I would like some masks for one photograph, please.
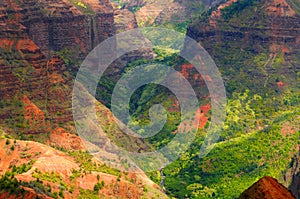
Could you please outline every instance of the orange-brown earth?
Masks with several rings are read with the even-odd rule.
[[[198,94],[202,98],[203,98],[208,101],[209,95],[206,89],[206,86],[205,81],[211,81],[211,79],[209,75],[202,75],[195,71],[194,65],[190,64],[184,64],[180,66],[180,72],[184,77],[190,81],[193,86],[197,88],[196,90],[201,90]],[[194,119],[198,121],[199,123],[199,128],[204,128],[210,116],[209,111],[211,109],[211,105],[209,103],[207,104],[201,105],[197,111]]]
[[[42,144],[30,141],[23,141],[17,140],[15,143],[12,139],[8,145],[6,142],[7,138],[1,138],[0,141],[0,169],[0,175],[4,174],[7,171],[14,165],[18,167],[25,163],[26,164],[33,160],[32,167],[27,172],[15,175],[18,181],[27,182],[33,181],[39,178],[43,181],[44,186],[50,185],[53,192],[57,191],[58,192],[62,182],[63,182],[66,189],[64,192],[64,198],[76,198],[80,196],[80,190],[94,190],[94,186],[100,181],[104,181],[104,187],[99,191],[98,196],[114,198],[139,198],[144,195],[148,198],[156,194],[163,198],[166,197],[153,182],[147,179],[144,174],[126,173],[122,173],[121,177],[107,173],[92,171],[87,171],[83,169],[80,162],[76,161],[76,157],[71,156],[66,153]],[[11,195],[6,192],[2,192],[0,187],[0,198],[19,198],[13,194]],[[37,194],[31,189],[27,188],[26,198],[34,198]],[[91,165],[101,165],[102,163],[95,159],[92,159]],[[42,179],[41,174],[53,175],[51,179]],[[79,175],[72,178],[75,170]],[[41,198],[50,198],[45,195],[40,195]],[[145,189],[152,190],[148,192],[142,190]],[[14,146],[14,150],[10,149],[13,144]],[[54,179],[62,179],[55,181]],[[68,190],[73,189],[71,192]]]
[[[79,190],[93,190],[94,186],[98,181],[97,174],[105,185],[99,192],[98,197],[127,198],[141,198],[144,194],[146,198],[159,197],[166,197],[153,182],[148,179],[144,174],[123,173],[119,180],[117,175],[83,169],[83,165],[74,157],[50,147],[51,146],[70,151],[77,150],[87,150],[82,141],[75,133],[74,125],[71,108],[72,90],[73,81],[62,56],[55,55],[54,51],[60,51],[67,47],[75,55],[86,53],[103,40],[114,34],[114,12],[108,0],[93,0],[85,1],[96,14],[85,14],[86,11],[74,6],[67,0],[61,0],[39,1],[35,0],[28,1],[2,0],[0,5],[0,122],[1,128],[12,135],[37,141],[50,145],[48,146],[32,141],[16,141],[10,140],[10,144],[5,144],[5,139],[0,139],[0,175],[10,170],[13,165],[18,166],[34,161],[31,169],[25,173],[14,175],[18,180],[28,182],[36,179],[37,171],[44,174],[60,175],[61,182],[50,182],[44,179],[42,184],[51,186],[52,190],[58,192],[62,182],[68,185],[64,193],[65,198],[76,198],[81,194]],[[102,117],[103,125],[107,128],[108,132],[121,139],[123,136],[118,129],[110,129],[109,120],[103,120],[112,114],[102,105],[98,107]],[[38,194],[32,189],[26,188],[25,198],[35,198]],[[133,140],[132,146],[136,151],[145,145],[139,140]],[[19,198],[12,193],[0,192],[0,198]],[[93,165],[104,165],[95,158],[91,160]],[[74,180],[69,179],[75,171],[80,174]],[[44,194],[39,197],[48,198]],[[131,29],[137,23],[133,22]]]
[[[98,15],[87,14],[81,9],[73,5],[67,0],[36,1],[38,0],[26,1],[4,0],[0,3],[0,78],[0,104],[4,104],[3,109],[1,105],[0,119],[0,123],[3,129],[10,133],[22,135],[24,138],[31,133],[30,139],[41,141],[49,144],[67,148],[84,149],[81,143],[70,146],[75,143],[80,143],[78,137],[74,135],[69,135],[75,133],[71,109],[72,79],[61,56],[54,55],[53,51],[59,51],[65,48],[73,52],[74,56],[81,53],[87,52],[100,42],[114,33],[114,15],[112,7],[108,0],[95,1],[95,0],[83,1]],[[80,52],[74,52],[79,47],[81,48]],[[12,99],[16,100],[16,104],[11,103]],[[67,139],[69,144],[64,144]],[[91,22],[85,21],[85,17]]]
[[[34,199],[38,198],[43,199],[51,199],[53,198],[43,194],[38,194],[32,189],[24,187],[25,193],[21,195],[16,194],[12,194],[8,192],[4,192],[0,194],[0,199]]]
[[[293,134],[297,132],[299,132],[300,128],[300,126],[299,122],[300,116],[296,117],[298,118],[298,122],[294,123],[296,124],[290,124],[292,123],[288,121],[283,124],[281,130],[280,130],[282,135],[286,137],[288,135]]]
[[[209,23],[212,27],[217,28],[217,23],[216,19],[221,17],[221,10],[231,5],[233,5],[231,4],[238,1],[236,0],[231,0],[227,1],[227,2],[220,5],[218,7],[215,11],[213,11],[209,19]]]
[[[275,179],[267,176],[261,179],[244,192],[243,192],[239,198],[240,199],[258,199],[256,198],[263,199],[295,199],[295,198],[290,191],[289,191]]]

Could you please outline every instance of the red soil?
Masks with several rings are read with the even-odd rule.
[[[295,199],[295,197],[282,185],[275,179],[271,177],[264,177],[257,182],[253,185],[240,196],[240,199],[253,199],[257,198],[262,199]]]
[[[44,112],[39,109],[35,104],[30,101],[26,95],[23,95],[23,99],[25,112],[25,119],[28,120],[30,125],[34,125],[36,127],[45,126],[45,116]]]
[[[59,146],[57,147],[62,147],[68,150],[86,150],[86,149],[81,139],[77,136],[73,134],[68,133],[66,130],[60,127],[59,127],[52,131],[52,132],[50,136],[49,144],[52,145]]]
[[[81,176],[77,178],[74,182],[70,180],[70,176],[73,174],[73,170],[80,171],[80,165],[75,161],[73,157],[69,156],[65,153],[56,150],[48,146],[39,143],[28,141],[16,141],[16,144],[10,139],[10,144],[6,145],[6,139],[0,139],[0,162],[0,175],[5,173],[11,165],[19,166],[25,163],[26,164],[32,160],[34,160],[34,162],[31,169],[25,173],[14,176],[20,181],[24,181],[28,182],[36,179],[32,175],[36,169],[44,173],[50,173],[54,172],[62,177],[63,182],[69,186],[74,186],[73,194],[67,191],[64,192],[65,198],[78,198],[80,189],[86,189],[93,190],[96,183],[98,182],[97,175],[100,175],[100,181],[104,181],[104,187],[99,192],[106,198],[125,198],[132,199],[139,198],[144,194],[143,187],[147,184],[154,187],[154,183],[142,174],[128,173],[128,175],[123,174],[119,181],[117,176],[99,172],[81,172]],[[53,191],[59,191],[59,182],[54,183],[43,180],[43,185],[50,185]],[[24,198],[35,198],[37,195],[32,189],[26,189],[27,191]],[[16,195],[7,193],[0,193],[0,199],[14,198],[18,198]],[[93,158],[92,163],[101,164],[100,162]],[[16,145],[13,151],[10,149],[12,145]],[[39,195],[42,198],[50,198],[43,195]],[[25,153],[27,157],[20,157]],[[157,185],[156,187],[158,193],[160,193]],[[56,131],[63,131],[61,128]]]
[[[11,50],[12,49],[14,44],[14,40],[11,40],[7,38],[1,38],[0,43],[0,48],[7,49],[7,50]]]
[[[19,39],[17,43],[16,49],[19,51],[23,52],[24,53],[33,53],[33,54],[41,50],[39,48],[32,40],[28,39]]]

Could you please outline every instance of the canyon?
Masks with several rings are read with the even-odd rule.
[[[77,161],[75,156],[86,150],[86,146],[75,132],[72,112],[72,90],[74,79],[72,73],[78,69],[70,68],[70,61],[79,62],[97,45],[102,41],[115,34],[117,30],[133,29],[136,25],[134,16],[132,16],[132,27],[121,21],[114,23],[115,18],[121,17],[124,11],[115,11],[109,1],[84,1],[86,8],[71,1],[52,0],[48,1],[23,1],[5,0],[0,2],[0,43],[1,51],[0,66],[1,144],[1,175],[7,175],[13,166],[18,168],[25,164],[32,166],[25,172],[23,171],[14,176],[19,182],[14,189],[22,192],[1,192],[0,198],[15,198],[20,197],[33,198],[37,197],[44,198],[53,198],[60,191],[66,198],[99,196],[104,197],[110,197],[139,198],[143,196],[148,197],[166,197],[159,187],[150,180],[142,173],[133,178],[129,177],[135,173],[128,174],[120,179],[122,172],[108,168],[101,171],[100,167],[107,168],[105,164],[96,159],[90,159],[92,168],[83,168],[81,163]],[[109,109],[98,103],[99,115],[102,124],[111,129],[110,133],[122,140],[125,135],[120,130],[111,128],[114,123]],[[132,150],[138,150],[145,144],[138,140],[131,139],[131,145]],[[93,193],[94,185],[101,182],[101,192]],[[48,176],[57,177],[62,180],[54,181],[45,178],[41,183],[39,179]],[[24,139],[33,141],[24,141],[14,140],[6,134],[12,135],[17,139]],[[71,55],[74,59],[68,59],[64,53]],[[76,181],[69,180],[74,174]],[[59,183],[63,183],[65,188],[61,188]],[[101,176],[101,181],[97,180],[97,176]],[[105,146],[103,150],[110,150]],[[76,153],[73,157],[69,153]],[[36,175],[44,177],[32,177]]]
[[[0,6],[0,165],[1,185],[12,184],[4,191],[0,190],[0,198],[90,198],[94,197],[129,198],[237,197],[252,183],[257,182],[243,193],[240,198],[260,197],[271,198],[274,194],[279,198],[300,198],[299,144],[290,144],[299,138],[299,114],[297,105],[300,73],[300,34],[300,16],[296,0],[273,0],[267,1],[255,0],[203,1],[201,5],[196,1],[150,1],[146,0],[122,1],[123,8],[107,0],[83,0],[79,2],[71,0],[1,0]],[[184,32],[199,43],[211,56],[222,74],[229,100],[229,104],[234,110],[228,109],[229,119],[212,153],[200,160],[196,155],[211,119],[210,97],[205,86],[204,77],[196,73],[192,65],[182,61],[170,62],[191,84],[202,103],[197,111],[197,117],[200,121],[198,136],[190,149],[171,165],[157,172],[145,173],[125,172],[121,169],[105,163],[86,152],[91,144],[80,138],[76,132],[72,111],[72,92],[75,76],[81,62],[91,50],[104,40],[124,31],[147,26],[171,27]],[[150,151],[168,141],[165,137],[176,136],[176,131],[169,131],[155,140],[147,140],[128,136],[117,127],[117,122],[109,108],[111,88],[99,85],[100,92],[96,95],[97,101],[93,98],[97,115],[97,121],[88,121],[90,126],[100,125],[108,137],[97,142],[101,147],[96,152],[105,156],[112,161],[120,162],[124,160],[110,143],[110,139],[132,152]],[[152,49],[145,49],[128,53],[115,61],[105,75],[109,86],[124,74],[126,65],[136,60],[144,62],[156,60],[156,56],[161,56],[160,52]],[[168,91],[164,91],[135,108],[142,112],[144,108],[167,96],[171,96],[171,100],[165,100],[170,114],[177,114],[179,108],[178,101]],[[139,37],[146,44],[150,42],[141,33]],[[270,177],[263,177],[262,174],[276,176],[278,181]],[[118,46],[111,46],[108,52],[114,51]],[[182,52],[187,52],[190,46],[186,45]],[[256,143],[262,144],[259,151]],[[279,172],[270,170],[274,166]],[[287,191],[283,185],[291,191]]]

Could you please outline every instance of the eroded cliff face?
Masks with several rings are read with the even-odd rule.
[[[43,138],[36,139],[44,141],[49,140],[52,130],[57,132],[57,128],[62,127],[70,133],[75,133],[74,128],[72,112],[72,92],[73,78],[67,70],[67,66],[61,57],[49,52],[54,51],[58,51],[66,48],[76,54],[74,50],[78,49],[77,53],[84,55],[92,49],[94,45],[114,34],[114,15],[113,10],[108,1],[88,1],[86,5],[90,5],[90,13],[85,13],[79,9],[71,5],[66,1],[39,1],[35,0],[29,1],[23,1],[5,0],[0,3],[0,83],[0,105],[1,109],[0,116],[0,123],[5,126],[10,133],[16,134],[20,137],[28,136],[37,138],[41,134]],[[93,22],[94,26],[89,23],[83,23],[89,20]],[[75,145],[79,149],[83,149],[82,145]]]
[[[297,172],[293,177],[293,179],[292,183],[289,188],[294,195],[295,195],[295,197],[299,199],[300,197],[300,191],[299,193],[300,187],[300,173],[298,170],[298,174]]]
[[[23,1],[5,0],[1,1],[0,20],[1,29],[0,34],[1,58],[1,84],[0,93],[2,99],[10,99],[18,96],[16,100],[21,101],[26,95],[41,109],[47,113],[42,117],[38,117],[34,120],[43,120],[43,124],[54,122],[60,124],[72,121],[71,108],[71,88],[72,80],[61,57],[56,56],[54,52],[60,51],[66,49],[72,53],[76,59],[81,59],[98,44],[110,36],[115,35],[114,20],[114,14],[111,4],[106,0],[99,1],[93,0],[86,1],[84,9],[76,4],[77,8],[68,1],[54,0],[47,1],[29,0]],[[0,115],[7,115],[10,111],[2,111]],[[17,115],[22,114],[18,111],[11,111]],[[5,120],[5,116],[1,117]]]
[[[12,1],[2,1],[3,9],[1,14],[0,49],[1,54],[0,67],[0,77],[1,114],[1,125],[6,126],[9,132],[23,136],[22,133],[34,136],[40,133],[46,135],[57,125],[65,123],[65,128],[71,129],[72,114],[71,109],[71,91],[70,87],[72,80],[69,74],[66,70],[65,64],[61,58],[57,56],[53,56],[48,60],[41,50],[31,39],[27,33],[28,29],[20,23],[21,18],[20,7]],[[7,14],[7,8],[14,9],[11,13]]]
[[[140,27],[151,25],[167,25],[168,28],[172,25],[179,26],[177,25],[182,25],[195,18],[201,14],[202,12],[210,7],[216,5],[223,0],[200,0],[202,1],[192,0],[187,1],[183,0],[146,0],[123,0],[122,2],[125,8],[134,11],[138,22]],[[181,31],[185,31],[182,28]]]
[[[205,13],[203,17],[188,27],[187,35],[200,42],[203,47],[207,50],[223,73],[226,83],[233,83],[234,76],[229,74],[231,70],[238,71],[242,70],[248,78],[247,85],[251,85],[255,89],[270,87],[277,88],[279,82],[286,86],[297,86],[294,84],[297,80],[297,73],[300,72],[298,51],[299,52],[300,37],[299,33],[300,25],[300,17],[290,4],[285,1],[262,1],[256,0],[242,3],[241,5],[232,0],[220,5],[220,6]],[[260,62],[256,59],[261,55]],[[277,76],[281,73],[281,77]],[[256,70],[253,66],[256,65]]]
[[[103,40],[115,34],[114,23],[114,15],[112,7],[109,1],[103,0],[99,1],[91,0],[83,4],[87,8],[82,8],[75,3],[76,7],[66,0],[64,1],[59,0],[43,1],[31,0],[29,1],[22,1],[20,6],[23,9],[19,11],[23,16],[21,23],[26,26],[29,37],[40,47],[43,52],[48,53],[52,51],[59,51],[65,48],[71,49],[77,53],[83,52],[87,53]]]
[[[138,174],[131,173],[126,179],[118,178],[117,174],[123,175],[120,171],[112,169],[101,162],[92,158],[91,154],[78,152],[87,150],[82,140],[75,133],[72,111],[72,90],[74,78],[67,70],[69,66],[65,62],[62,55],[57,55],[53,52],[62,50],[66,48],[83,56],[91,50],[97,44],[115,33],[114,14],[108,1],[99,1],[93,0],[85,1],[86,8],[80,8],[73,6],[67,1],[28,1],[2,0],[0,4],[0,126],[0,157],[0,176],[7,171],[12,172],[12,165],[20,166],[34,163],[28,173],[22,172],[15,176],[22,185],[32,187],[26,189],[23,196],[27,198],[34,198],[38,196],[42,198],[52,198],[50,193],[38,195],[32,186],[24,183],[41,183],[46,187],[51,187],[54,192],[59,192],[60,183],[44,180],[40,182],[33,175],[58,175],[62,183],[67,186],[67,190],[62,191],[66,198],[78,198],[81,194],[83,198],[90,198],[89,194],[93,194],[98,197],[140,198],[144,195],[150,198],[155,194],[163,198],[166,197],[153,182],[142,173]],[[97,101],[96,107],[101,125],[119,140],[125,139],[133,151],[150,148],[142,140],[133,138],[128,141],[124,134],[117,128],[111,112]],[[6,191],[0,186],[0,198],[19,198],[18,193]],[[2,130],[2,129],[15,138],[38,141],[36,142],[28,142],[11,139],[7,145]],[[95,186],[99,181],[97,175],[101,176],[101,180],[104,184],[100,192],[93,192]],[[115,154],[103,143],[103,153],[121,158]],[[94,169],[83,167],[87,162],[91,163],[89,167]],[[62,149],[66,152],[58,151],[50,146]],[[144,190],[145,186],[150,191],[148,195]],[[77,159],[79,155],[83,155],[81,159]],[[37,142],[41,142],[49,146],[44,145]],[[72,175],[75,180],[71,181]],[[75,173],[79,175],[74,177]]]

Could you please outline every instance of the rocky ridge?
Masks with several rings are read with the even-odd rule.
[[[295,199],[291,192],[290,192],[282,185],[275,179],[267,176],[261,179],[244,192],[243,192],[239,198],[240,199],[252,199],[256,198],[265,199],[284,199],[282,198],[289,199]]]
[[[69,71],[70,64],[61,51],[70,51],[76,56],[83,56],[97,44],[115,33],[114,12],[108,1],[85,1],[86,9],[76,4],[74,6],[71,1],[22,1],[6,0],[1,2],[0,17],[0,104],[1,111],[0,116],[0,127],[15,138],[38,141],[50,145],[46,146],[33,142],[17,141],[6,150],[1,150],[1,174],[12,170],[10,165],[27,163],[31,160],[36,161],[36,153],[43,151],[46,155],[37,162],[42,163],[51,163],[57,169],[53,170],[47,166],[39,165],[38,171],[49,173],[53,171],[55,175],[61,175],[63,183],[72,184],[68,179],[72,174],[70,170],[64,173],[59,164],[70,162],[70,157],[65,159],[69,154],[56,157],[58,151],[49,147],[52,146],[68,152],[80,153],[81,150],[85,151],[86,147],[83,142],[75,133],[71,103],[73,78]],[[107,175],[107,189],[102,194],[109,196],[115,196],[131,198],[140,198],[143,194],[143,186],[152,183],[142,172],[137,178],[142,179],[141,186],[129,185],[134,188],[131,192],[128,186],[121,181],[121,185],[112,189],[108,186],[113,186],[114,181],[119,182],[115,173],[113,176]],[[78,196],[81,190],[89,192],[93,191],[94,185],[87,185],[84,181],[97,182],[97,175],[93,174],[83,179],[75,192],[64,193],[67,198]],[[107,118],[111,116],[109,110],[105,109],[99,102],[97,108],[100,113],[100,120],[105,128],[114,125],[114,121]],[[34,183],[33,171],[16,178],[20,182]],[[31,153],[25,158],[24,154],[28,153],[15,148],[25,145],[29,148],[36,148],[35,152]],[[133,150],[136,151],[146,144],[138,140],[133,139],[131,145]],[[110,133],[122,140],[124,135],[118,128],[110,129]],[[36,197],[36,191],[31,189],[25,184],[27,198]],[[12,193],[1,192],[0,198],[18,197]],[[109,152],[110,148],[103,144],[103,152]],[[71,165],[80,168],[78,164],[71,160]],[[83,167],[80,171],[90,172],[93,171]],[[50,183],[51,188],[58,191],[57,186]],[[97,160],[92,160],[100,165],[105,165]],[[104,170],[103,177],[108,173]],[[148,189],[152,190],[152,184]],[[48,198],[44,194],[42,198]],[[7,160],[13,158],[15,160]]]
[[[157,185],[152,182],[142,173],[120,173],[119,171],[111,169],[106,169],[107,171],[101,173],[102,167],[105,171],[105,165],[95,159],[90,159],[89,155],[81,152],[68,152],[60,151],[45,145],[39,143],[27,141],[22,141],[18,140],[14,141],[11,139],[2,137],[0,140],[1,151],[0,170],[0,174],[3,175],[8,171],[15,172],[15,177],[21,186],[26,190],[22,193],[14,192],[10,193],[4,192],[0,189],[0,198],[6,198],[13,197],[17,198],[22,196],[28,198],[33,198],[37,197],[44,198],[53,198],[52,193],[62,191],[64,198],[70,198],[87,197],[86,193],[92,193],[96,196],[115,198],[130,198],[152,197],[156,194],[163,198],[167,198],[159,189]],[[94,187],[98,182],[104,183],[99,192],[93,192]],[[31,185],[40,183],[40,190],[38,191]],[[51,190],[50,192],[43,191],[42,187]],[[27,166],[25,170],[20,171],[21,168],[25,168],[23,165]],[[147,188],[150,192],[144,192]],[[87,169],[92,166],[92,170]],[[12,145],[15,148],[12,150]],[[120,174],[118,178],[118,173]]]

